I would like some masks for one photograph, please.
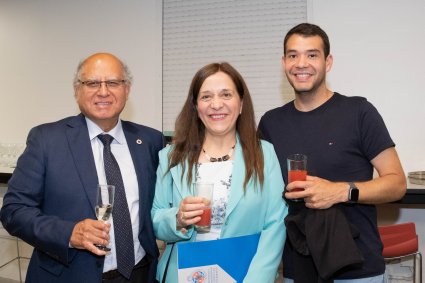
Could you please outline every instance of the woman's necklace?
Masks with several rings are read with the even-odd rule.
[[[229,153],[221,157],[215,158],[216,157],[211,157],[206,153],[205,149],[202,149],[205,156],[208,161],[213,162],[220,162],[229,160],[232,156],[235,146],[235,145],[230,149]]]

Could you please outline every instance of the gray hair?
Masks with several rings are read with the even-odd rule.
[[[118,59],[121,64],[124,75],[124,81],[125,79],[128,85],[132,85],[133,79],[133,77],[129,68],[125,63]],[[87,59],[83,59],[85,60],[81,60],[78,65],[75,73],[73,81],[73,85],[75,86],[79,85],[79,80],[82,78],[80,77],[82,69]]]

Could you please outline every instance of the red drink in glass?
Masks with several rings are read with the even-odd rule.
[[[204,209],[202,216],[201,214],[201,220],[195,224],[198,226],[200,226],[209,227],[211,224],[211,207],[207,207],[209,208]]]
[[[307,172],[306,170],[291,170],[289,171],[288,172],[288,183],[290,183],[294,181],[304,181],[306,180]],[[291,191],[300,191],[305,190],[302,188],[296,188]]]
[[[195,223],[195,227],[198,233],[206,233],[210,232],[211,224],[211,208],[213,197],[214,183],[198,182],[195,185],[195,196],[201,197],[204,205],[203,212],[200,216],[201,218],[199,222]]]
[[[288,178],[288,183],[290,183],[296,181],[306,181],[307,171],[307,156],[303,154],[292,154],[287,157]],[[293,188],[295,189],[290,190],[294,192],[298,191],[302,191],[305,189],[303,188]],[[293,201],[302,201],[302,199],[290,199]]]

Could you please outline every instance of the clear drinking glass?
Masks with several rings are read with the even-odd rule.
[[[288,178],[288,184],[295,181],[305,181],[307,176],[307,156],[303,154],[292,154],[287,157]],[[301,188],[295,188],[295,189],[291,191],[301,191],[305,189]],[[292,199],[292,201],[302,201],[302,199]]]
[[[199,222],[195,223],[195,227],[198,233],[206,233],[210,232],[211,226],[211,219],[212,213],[211,209],[214,186],[214,183],[199,182],[195,182],[195,196],[203,198],[205,206],[203,214],[201,215],[201,219]]]
[[[95,209],[96,213],[96,216],[99,221],[107,222],[110,218],[112,211],[114,199],[115,187],[114,185],[107,185],[99,184],[97,188],[97,197]],[[104,251],[108,251],[112,250],[108,247],[103,245],[94,245],[99,249]]]

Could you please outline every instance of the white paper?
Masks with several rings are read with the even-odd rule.
[[[180,269],[178,271],[178,277],[179,283],[236,283],[238,282],[234,279],[219,266],[215,264],[216,265],[203,266],[190,268]]]

